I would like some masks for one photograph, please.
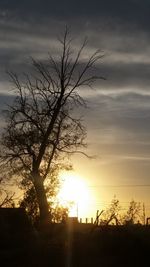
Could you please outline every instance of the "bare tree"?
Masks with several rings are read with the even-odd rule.
[[[131,201],[128,208],[127,212],[124,217],[125,221],[123,222],[126,224],[134,224],[141,221],[141,203],[139,202],[137,202],[133,200],[131,200]]]
[[[102,51],[97,51],[86,60],[82,61],[82,53],[87,43],[84,41],[82,45],[75,55],[72,42],[69,36],[67,28],[63,37],[59,42],[61,46],[61,54],[56,59],[49,55],[45,63],[32,59],[32,65],[35,71],[28,76],[27,73],[21,81],[17,74],[10,72],[9,74],[12,80],[16,96],[13,105],[8,107],[7,114],[7,125],[3,134],[1,144],[0,166],[3,170],[7,168],[7,172],[4,178],[17,176],[20,180],[23,186],[33,185],[36,193],[40,214],[41,222],[46,222],[48,219],[51,220],[51,216],[48,205],[45,188],[46,179],[52,179],[54,172],[63,167],[63,160],[66,154],[72,154],[85,146],[86,129],[82,124],[82,120],[73,115],[74,109],[80,106],[84,106],[85,102],[80,93],[81,86],[90,86],[98,79],[103,79],[103,77],[97,77],[92,74],[92,70],[97,61],[103,57]]]
[[[120,219],[120,213],[119,215],[121,208],[120,203],[118,199],[117,199],[115,195],[111,202],[110,206],[104,211],[102,215],[103,215],[100,221],[100,224],[103,225],[108,225],[112,223],[112,221],[115,221],[116,225],[117,225],[121,224]]]

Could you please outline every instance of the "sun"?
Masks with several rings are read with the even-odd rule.
[[[70,204],[69,212],[69,216],[74,217],[82,218],[86,216],[90,202],[90,198],[91,198],[86,181],[83,178],[76,174],[72,171],[67,171],[69,172],[62,172],[60,176],[63,181],[62,184],[62,186],[58,195],[59,202],[63,205],[68,205]]]

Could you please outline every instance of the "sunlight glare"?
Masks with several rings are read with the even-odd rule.
[[[70,208],[69,211],[69,216],[74,217],[83,217],[88,211],[88,207],[90,203],[90,194],[85,180],[79,176],[75,174],[76,173],[69,171],[71,172],[64,172],[61,174],[61,178],[63,181],[62,187],[60,190],[58,197],[61,204],[63,205],[67,204],[72,203]]]

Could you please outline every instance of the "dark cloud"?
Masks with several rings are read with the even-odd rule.
[[[99,73],[107,78],[107,82],[101,83],[101,87],[105,89],[117,88],[149,88],[150,81],[149,68],[150,60],[148,61],[150,54],[149,44],[150,38],[147,28],[150,24],[146,21],[149,19],[148,12],[150,8],[150,1],[137,1],[131,0],[123,1],[62,1],[58,3],[58,1],[40,1],[0,1],[1,16],[0,21],[0,59],[1,63],[0,68],[1,74],[0,81],[5,80],[5,69],[12,69],[16,71],[25,71],[30,67],[25,65],[29,60],[29,56],[33,56],[37,58],[44,58],[49,50],[53,52],[55,45],[54,40],[64,29],[65,22],[71,25],[73,35],[85,36],[89,36],[89,51],[100,47],[105,51],[106,57],[103,61],[102,65],[98,66],[97,73]],[[138,27],[141,23],[142,27]]]
[[[134,155],[134,158],[141,156],[147,155],[148,156],[150,152],[149,148],[150,146],[150,95],[144,95],[128,92],[130,93],[122,93],[119,95],[105,95],[101,94],[96,96],[91,99],[91,108],[85,113],[86,123],[88,129],[89,137],[89,141],[95,149],[101,151],[102,154],[111,156],[113,152],[116,156],[116,154],[125,160],[128,158],[128,155]]]
[[[80,1],[79,0],[73,1],[66,0],[62,1],[34,0],[19,1],[19,0],[14,1],[8,0],[10,1],[5,0],[0,2],[0,9],[8,11],[16,11],[18,16],[22,16],[24,13],[24,17],[27,15],[33,15],[31,16],[38,15],[43,16],[64,17],[78,17],[83,16],[90,17],[88,16],[97,17],[102,16],[115,18],[123,20],[131,21],[135,23],[140,23],[144,25],[148,24],[149,20],[149,16],[150,2],[147,0],[141,1],[129,0],[123,1],[115,0],[113,1],[109,0],[101,1],[97,0],[91,1],[84,1],[86,0]]]
[[[14,96],[10,94],[6,93],[8,94],[0,94],[0,110],[1,116],[3,111],[3,110],[7,109],[9,104],[10,106],[12,104],[14,100]]]
[[[106,78],[108,79],[104,86],[104,82],[103,81],[103,86],[112,87],[117,89],[123,87],[128,89],[129,88],[135,90],[135,86],[138,90],[139,87],[142,91],[142,88],[149,88],[150,90],[150,76],[149,74],[150,64],[139,63],[135,63],[129,62],[126,64],[119,62],[120,63],[115,63],[110,65],[106,65],[104,64],[102,68],[102,72],[106,74]]]

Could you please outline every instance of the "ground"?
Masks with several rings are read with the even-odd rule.
[[[16,223],[17,227],[12,228],[7,227],[7,231],[2,231],[2,226],[0,233],[0,256],[1,266],[22,267],[46,267],[50,266],[55,267],[93,267],[97,266],[108,267],[115,267],[146,266],[149,259],[150,239],[150,226],[133,225],[131,226],[107,226],[95,227],[92,225],[81,224],[75,225],[56,224],[50,225],[41,230],[35,229],[32,227],[21,228]],[[12,225],[11,220],[9,225]]]

